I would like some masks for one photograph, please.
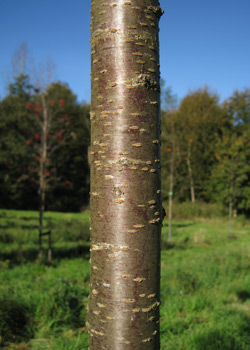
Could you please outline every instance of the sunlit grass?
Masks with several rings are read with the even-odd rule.
[[[89,287],[89,264],[88,260],[89,234],[89,213],[45,213],[46,228],[51,229],[53,237],[53,261],[51,266],[40,263],[37,259],[38,214],[34,212],[0,210],[0,306],[0,319],[0,346],[5,349],[34,350],[51,349],[78,350],[88,348],[88,340],[85,322],[86,318]],[[189,218],[173,222],[173,243],[170,247],[167,242],[168,226],[165,220],[162,232],[161,322],[161,350],[250,350],[250,223],[242,218],[233,220],[233,239],[228,239],[228,226],[227,219],[222,217],[204,218]],[[15,326],[2,316],[12,313],[16,321]]]

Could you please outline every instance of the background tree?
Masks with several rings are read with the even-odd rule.
[[[43,215],[45,208],[45,198],[46,194],[50,189],[50,183],[58,182],[63,183],[64,190],[69,196],[68,188],[73,186],[72,176],[67,176],[67,172],[57,171],[62,169],[62,158],[61,153],[65,153],[65,149],[72,147],[78,137],[78,134],[75,129],[81,124],[81,133],[85,134],[85,138],[81,140],[82,152],[86,151],[84,160],[81,156],[75,157],[74,153],[71,153],[71,157],[80,165],[87,162],[87,148],[89,141],[87,119],[82,119],[82,123],[80,123],[79,117],[82,117],[81,108],[76,102],[76,97],[67,86],[60,83],[53,83],[43,92],[34,96],[34,103],[27,103],[26,107],[33,115],[37,123],[36,128],[37,132],[32,135],[29,146],[33,146],[32,149],[35,160],[39,163],[39,167],[35,166],[31,169],[36,176],[39,172],[39,197],[40,201],[39,218],[39,236],[40,238],[43,230]],[[62,196],[54,195],[61,208],[67,203],[62,203]],[[77,204],[76,202],[71,208],[67,205],[68,210],[73,210]],[[82,168],[82,175],[77,177],[82,179],[84,172],[84,165]],[[67,202],[72,204],[72,200],[67,200]],[[54,184],[55,192],[57,192],[56,186]],[[77,121],[77,126],[72,125]],[[69,163],[68,167],[73,167]],[[85,179],[87,174],[85,169]]]
[[[193,175],[193,171],[191,163],[191,157],[192,153],[191,152],[191,147],[194,140],[193,139],[189,139],[188,142],[187,150],[187,154],[185,158],[186,158],[188,171],[189,179],[190,183],[190,187],[191,201],[193,204],[195,201],[195,193],[194,184]]]
[[[11,92],[5,99],[0,102],[0,118],[1,166],[0,180],[1,184],[1,195],[0,204],[2,208],[38,209],[38,197],[37,192],[38,188],[41,156],[41,127],[42,109],[40,95],[32,92],[31,86],[28,77],[17,77],[9,88]],[[53,116],[47,141],[48,147],[48,155],[46,164],[45,180],[47,192],[46,208],[50,210],[71,211],[78,211],[88,203],[88,174],[87,149],[89,142],[89,105],[81,105],[77,102],[76,97],[65,84],[55,83],[48,88],[47,102],[50,112]]]
[[[167,139],[168,146],[162,146],[163,149],[166,153],[169,164],[168,165],[169,172],[167,177],[168,181],[168,199],[169,197],[168,204],[168,241],[171,245],[172,241],[172,222],[173,204],[173,200],[175,180],[176,170],[177,164],[179,157],[179,150],[177,132],[177,127],[175,119],[175,113],[173,112],[169,114],[170,120],[165,119],[165,123],[163,125],[166,123],[166,128],[168,128],[167,124],[169,124],[169,131],[170,131],[167,135],[168,141]]]
[[[54,106],[56,110],[56,100],[59,106],[59,109],[54,121],[53,134],[56,136],[54,142],[52,137],[50,138],[51,142],[49,145],[50,161],[51,178],[56,178],[55,182],[49,184],[48,199],[50,204],[50,208],[62,211],[77,211],[87,205],[89,197],[89,178],[88,155],[88,148],[90,140],[89,129],[89,105],[80,105],[77,101],[76,97],[68,87],[68,85],[57,83],[50,86],[48,92],[49,99],[55,102]]]
[[[215,145],[217,161],[213,170],[210,185],[212,191],[211,200],[219,201],[228,206],[229,210],[229,237],[232,233],[231,220],[233,208],[237,212],[248,214],[250,211],[249,193],[250,175],[249,161],[250,149],[249,145],[250,133],[249,125],[250,117],[250,90],[246,88],[243,92],[235,91],[231,97],[225,102],[223,107],[230,122],[225,129],[223,133],[223,138]]]
[[[249,163],[250,159],[250,149],[249,145],[250,133],[248,128],[243,135],[238,136],[234,133],[225,133],[224,137],[216,146],[216,155],[218,162],[213,170],[210,185],[212,189],[211,197],[215,200],[223,203],[223,204],[228,206],[229,220],[229,237],[232,237],[232,226],[231,222],[233,209],[237,211],[243,209],[246,211],[250,211],[250,203],[249,199],[250,195],[250,167]]]
[[[114,2],[108,1],[103,3],[92,1],[92,35],[91,40],[92,62],[91,163],[91,272],[89,310],[90,349],[159,349],[159,293],[160,271],[160,234],[162,217],[161,208],[160,169],[160,94],[158,39],[158,24],[162,11],[157,0]]]
[[[240,91],[236,90],[230,98],[226,101],[224,106],[229,116],[231,117],[235,124],[235,127],[237,124],[237,129],[242,127],[243,125],[245,129],[245,127],[250,125],[250,88],[249,90],[248,88],[244,90],[240,92]]]
[[[162,161],[163,169],[162,173],[163,181],[163,198],[166,198],[168,195],[168,241],[171,245],[172,239],[172,223],[173,201],[173,196],[177,163],[179,158],[179,147],[178,130],[178,126],[176,122],[176,112],[177,96],[172,93],[172,90],[169,86],[166,90],[162,89],[163,90],[162,94],[164,97],[164,102],[165,110],[162,114],[162,156]],[[167,189],[164,188],[167,186]]]
[[[179,172],[183,174],[182,180],[179,186],[180,199],[190,198],[188,192],[191,193],[191,201],[196,197],[200,200],[208,200],[207,185],[209,181],[212,168],[216,160],[215,155],[214,145],[222,135],[222,129],[228,121],[227,117],[220,106],[218,96],[209,92],[207,88],[190,93],[182,100],[178,110],[178,123],[181,134],[180,135],[181,141],[180,146],[182,151],[183,159]]]
[[[1,146],[0,150],[1,168],[0,174],[1,190],[0,203],[2,208],[14,208],[19,209],[31,207],[37,203],[36,198],[34,201],[35,187],[29,181],[27,174],[32,158],[31,154],[27,152],[27,143],[29,143],[27,136],[30,127],[34,127],[34,122],[27,111],[25,107],[29,100],[31,88],[28,77],[24,75],[20,75],[9,87],[10,94],[0,102],[0,138]]]

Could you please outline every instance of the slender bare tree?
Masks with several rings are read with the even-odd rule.
[[[193,204],[195,201],[195,191],[194,186],[193,173],[191,165],[191,145],[193,141],[193,139],[189,139],[188,142],[188,146],[187,155],[186,159],[187,163],[189,178],[190,186],[191,200]]]
[[[169,197],[169,201],[168,220],[168,240],[169,244],[172,244],[172,222],[173,202],[173,194],[175,177],[176,159],[176,140],[175,123],[173,119],[171,121],[171,139],[170,137],[171,143],[171,148],[169,149],[170,153],[170,159],[169,180],[169,194],[168,192]]]
[[[92,30],[91,43],[92,65],[91,160],[91,273],[88,328],[90,337],[90,350],[106,349],[110,350],[137,349],[160,349],[159,331],[160,281],[160,237],[162,217],[160,171],[160,96],[158,27],[159,19],[163,12],[160,7],[158,0],[139,0],[125,1],[97,0],[92,2]]]
[[[28,46],[26,42],[22,42],[19,47],[14,53],[12,57],[11,63],[12,65],[12,75],[13,77],[17,77],[21,75],[29,75],[31,67],[33,60],[29,51],[29,50]]]

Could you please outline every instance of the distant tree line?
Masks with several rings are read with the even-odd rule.
[[[178,107],[175,103],[175,97],[168,88],[165,95],[167,109],[162,112],[162,155],[163,199],[166,200],[171,197],[178,201],[191,201],[220,202],[231,211],[250,215],[250,88],[243,91],[235,91],[231,97],[221,104],[217,95],[204,88],[190,93],[182,99]]]
[[[89,105],[77,103],[77,98],[66,84],[55,82],[40,90],[31,85],[29,75],[19,74],[9,86],[8,95],[0,101],[0,185],[1,189],[0,208],[39,209],[42,190],[46,196],[45,209],[60,211],[79,211],[89,203],[89,176],[88,149],[90,142]],[[250,215],[250,89],[234,92],[231,97],[221,104],[217,95],[205,88],[191,92],[177,105],[176,98],[169,89],[163,89],[164,108],[162,112],[162,172],[163,200],[172,202],[173,199],[179,202],[190,201],[220,202],[231,211]]]

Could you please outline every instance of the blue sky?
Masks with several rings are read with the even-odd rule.
[[[162,78],[166,81],[166,86],[171,86],[173,91],[181,100],[188,92],[207,85],[224,100],[232,94],[235,89],[242,90],[250,85],[250,0],[245,0],[162,0],[161,5],[165,12],[160,23],[160,45]],[[26,42],[36,63],[45,61],[49,55],[56,64],[56,75],[58,80],[67,82],[80,101],[90,102],[90,46],[89,42],[90,0],[0,0],[0,97],[4,97],[6,90],[6,82],[11,73],[11,58],[22,42]]]

